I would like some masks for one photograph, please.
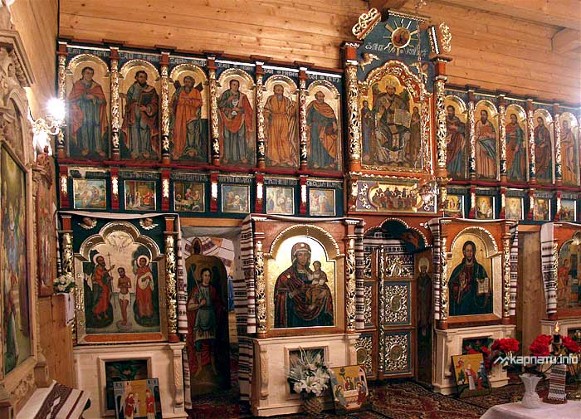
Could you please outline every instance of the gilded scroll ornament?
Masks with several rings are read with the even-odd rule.
[[[262,241],[258,240],[255,243],[255,275],[256,285],[257,327],[258,333],[265,333],[267,326],[267,316],[266,293],[266,282],[264,274],[264,259]]]
[[[409,301],[409,287],[406,285],[400,285],[386,284],[384,287],[384,293],[382,297],[385,301],[386,312],[385,319],[385,324],[387,325],[395,323],[399,324],[404,323],[408,324],[410,322],[408,305]]]
[[[535,151],[534,125],[534,114],[532,109],[527,110],[527,125],[529,136],[528,143],[529,141],[529,176],[532,178],[536,176]]]
[[[210,104],[211,133],[211,151],[213,159],[219,158],[220,154],[219,137],[219,126],[218,113],[217,94],[216,73],[214,68],[209,68],[209,82]]]
[[[409,352],[408,335],[398,334],[384,336],[384,352],[385,350],[384,364],[383,368],[386,373],[395,373],[409,370],[408,362]]]
[[[177,298],[176,293],[177,289],[176,276],[176,267],[175,240],[172,233],[169,233],[165,239],[166,278],[166,295],[168,326],[168,334],[177,334]]]
[[[355,301],[356,293],[356,265],[354,239],[351,237],[348,241],[348,246],[346,254],[345,278],[346,280],[346,295],[345,297],[346,303],[347,331],[355,331],[356,309]]]
[[[118,60],[113,58],[112,57],[110,67],[111,100],[111,108],[112,146],[114,150],[118,150],[120,146],[120,140],[119,133],[121,124],[120,121],[120,98],[119,94],[120,90],[118,64]]]
[[[366,374],[373,374],[373,360],[372,355],[373,347],[372,336],[362,336],[356,340],[355,345],[355,349],[357,357],[357,365],[364,365],[364,367]]]
[[[264,161],[266,149],[265,144],[265,136],[264,132],[265,128],[264,109],[263,98],[263,76],[257,74],[256,79],[256,105],[257,127],[257,157],[258,161]]]
[[[500,174],[506,174],[507,168],[507,160],[506,137],[506,125],[504,122],[506,119],[506,108],[504,104],[499,104],[499,124],[500,146]]]
[[[168,178],[164,178],[162,181],[162,197],[165,198],[169,198],[170,194],[170,181]]]
[[[476,173],[475,154],[475,143],[476,139],[475,134],[475,107],[473,101],[469,101],[468,106],[467,124],[469,131],[469,145],[470,143],[469,152],[469,172],[472,174]]]
[[[363,312],[364,322],[367,325],[372,324],[373,319],[372,314],[372,305],[371,303],[373,299],[373,287],[370,285],[365,285],[363,291],[365,304],[364,302],[364,308]]]
[[[559,122],[560,118],[560,114],[556,113],[554,117],[555,123],[554,122],[555,148],[555,175],[557,179],[562,179],[563,174],[562,169],[562,161],[561,138],[561,125]]]
[[[448,271],[447,265],[446,242],[446,237],[441,237],[440,260],[441,283],[440,290],[440,321],[446,321],[448,317],[449,309]]]
[[[357,69],[356,65],[349,64],[346,69],[347,73],[346,75],[347,91],[348,127],[349,155],[349,161],[361,161],[361,122],[358,101],[359,92],[357,80]]]
[[[307,116],[306,107],[307,109],[306,100],[306,80],[302,77],[299,82],[299,127],[300,139],[299,137],[300,144],[299,148],[301,165],[306,164],[307,160],[308,147],[307,140]]]
[[[438,168],[442,169],[446,168],[447,154],[447,149],[446,136],[447,132],[446,119],[445,98],[445,94],[444,90],[446,78],[437,77],[435,81],[436,106],[437,118],[437,131],[436,135],[438,148],[437,149],[437,154]],[[429,121],[429,118],[424,118],[425,121]],[[429,157],[426,161],[430,161]]]
[[[368,12],[364,13],[359,16],[358,21],[352,28],[352,32],[359,40],[364,39],[369,32],[378,24],[381,19],[381,15],[376,8],[371,8]]]
[[[504,239],[503,264],[503,317],[510,317],[510,266],[511,268],[510,259],[510,235]]]
[[[440,31],[442,38],[441,37],[441,42],[442,50],[446,53],[450,53],[451,51],[451,47],[452,35],[449,27],[445,22],[441,22],[439,26]]]
[[[169,137],[170,125],[169,91],[169,77],[168,66],[165,64],[161,66],[161,124],[162,146],[162,153],[169,153],[170,145]]]
[[[65,92],[66,70],[66,55],[58,55],[58,98],[64,102],[65,98]],[[64,149],[64,137],[62,129],[60,129],[57,135],[56,144],[57,149]]]
[[[62,237],[62,273],[66,275],[74,275],[73,259],[74,255],[73,248],[73,238],[71,233],[64,233]]]

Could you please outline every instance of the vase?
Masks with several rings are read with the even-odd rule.
[[[523,383],[525,388],[525,392],[521,402],[524,407],[532,409],[533,408],[537,408],[541,406],[541,400],[539,396],[536,391],[536,387],[542,377],[533,374],[526,373],[519,375]]]
[[[308,395],[303,398],[303,406],[304,412],[312,416],[320,415],[324,407],[323,403],[323,399],[314,395]]]

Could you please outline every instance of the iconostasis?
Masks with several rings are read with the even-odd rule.
[[[107,362],[129,362],[130,352],[111,360],[105,342],[126,350],[129,344],[143,345],[145,363],[137,369],[151,379],[155,356],[166,356],[165,379],[176,376],[169,399],[178,418],[197,395],[226,385],[230,373],[226,359],[237,358],[241,401],[249,402],[255,415],[298,413],[301,400],[290,391],[285,373],[299,348],[309,347],[333,365],[361,364],[370,379],[413,377],[447,393],[455,386],[449,368],[451,355],[461,354],[466,339],[510,337],[515,329],[519,223],[535,225],[558,220],[576,222],[579,209],[579,108],[447,85],[446,66],[453,56],[450,30],[446,24],[432,25],[424,18],[393,12],[384,18],[374,9],[361,16],[353,28],[354,38],[343,45],[344,70],[321,69],[306,63],[271,62],[265,57],[243,57],[60,42],[58,54],[58,93],[69,105],[67,125],[58,136],[56,146],[63,268],[74,274],[78,283],[75,354],[79,359],[100,358],[102,367],[77,371],[87,379],[107,381]],[[216,310],[231,303],[226,293],[231,279],[234,285],[234,318],[219,325],[210,339],[198,339],[195,328],[203,287],[211,287]],[[234,255],[228,265],[209,254],[201,238],[232,240]],[[147,307],[140,305],[134,278],[127,299],[122,269],[131,276],[148,275]],[[238,352],[234,355],[213,348],[228,347],[227,322],[236,321]],[[116,280],[103,292],[94,275],[99,269]],[[101,388],[94,415],[110,411],[110,403]],[[561,297],[563,314],[573,313],[571,292]],[[494,370],[492,385],[506,383],[506,373]],[[108,292],[117,296],[118,306],[101,302]],[[475,276],[466,287],[465,264]],[[574,278],[564,285],[573,289]]]

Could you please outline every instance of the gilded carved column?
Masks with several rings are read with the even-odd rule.
[[[505,123],[506,119],[506,102],[504,94],[500,94],[498,100],[498,107],[499,111],[498,116],[498,120],[500,148],[500,176],[501,180],[506,181],[507,172],[506,131],[506,127]]]
[[[511,297],[510,299],[511,291],[511,271],[510,248],[510,235],[507,231],[503,236],[503,284],[502,289],[503,301],[502,324],[510,324],[510,309]]]
[[[560,108],[558,104],[553,105],[554,129],[555,156],[555,170],[556,184],[558,185],[562,184],[562,164],[561,141],[561,136],[560,113]]]
[[[349,234],[345,240],[346,248],[345,271],[345,294],[346,316],[346,328],[348,332],[354,332],[356,324],[356,306],[355,302],[356,296],[356,270],[355,247],[355,238],[353,234]],[[348,226],[352,229],[354,226]]]
[[[264,273],[264,262],[263,245],[264,233],[260,233],[256,232],[254,238],[255,271],[256,301],[257,333],[259,337],[265,335],[267,331],[267,317],[266,294],[266,281]]]
[[[534,126],[534,115],[533,104],[532,99],[528,99],[526,109],[527,107],[527,128],[528,132],[529,154],[529,179],[531,183],[536,183],[536,170],[535,155]]]
[[[170,159],[170,141],[169,137],[170,131],[169,84],[169,53],[163,52],[161,56],[161,132],[161,141],[162,163],[169,163]]]
[[[214,55],[207,58],[208,77],[210,104],[210,124],[211,146],[211,161],[214,166],[220,166],[220,153],[219,134],[217,94],[216,67]]]
[[[385,339],[385,330],[382,324],[385,324],[386,310],[385,292],[384,275],[386,267],[385,262],[386,254],[385,250],[382,246],[378,252],[378,268],[377,277],[378,275],[379,315],[378,323],[379,329],[379,337],[380,347],[382,347]],[[383,372],[385,363],[385,351],[381,349],[379,351],[379,359],[378,372]]]
[[[120,160],[120,136],[121,120],[120,116],[119,73],[118,69],[119,61],[119,56],[118,49],[112,47],[110,50],[110,79],[111,101],[111,156],[113,160]]]
[[[475,179],[476,175],[475,141],[475,114],[474,91],[469,89],[468,94],[469,99],[468,106],[467,123],[469,135],[469,175],[471,179]]]
[[[67,44],[65,43],[59,42],[58,54],[58,99],[65,101],[66,66],[67,52]],[[65,158],[66,153],[65,150],[65,145],[64,134],[62,128],[60,128],[57,134],[56,139],[56,149],[57,155],[59,159]]]
[[[359,171],[361,167],[361,127],[360,112],[358,102],[359,91],[358,90],[357,75],[356,77],[357,69],[356,62],[348,62],[346,69],[347,73],[346,73],[347,95],[348,125],[349,167],[350,171]]]
[[[308,152],[307,145],[307,134],[306,93],[307,95],[306,84],[307,78],[306,67],[300,67],[299,72],[299,142],[300,164],[300,169],[303,170],[307,169]]]
[[[257,121],[257,167],[263,170],[266,166],[265,161],[266,141],[264,132],[265,128],[263,97],[264,92],[263,81],[264,70],[263,69],[263,62],[257,61],[256,64],[255,76],[256,90],[256,103],[255,105]]]
[[[447,329],[447,323],[449,312],[449,295],[448,282],[447,251],[447,240],[446,236],[441,238],[440,261],[440,269],[441,274],[440,281],[441,285],[440,290],[440,329]]]
[[[166,224],[166,228],[164,232],[165,240],[165,265],[166,275],[166,301],[167,311],[168,333],[168,338],[170,342],[178,342],[179,340],[177,333],[177,279],[176,275],[177,271],[176,248],[175,249],[176,243],[174,228],[175,217],[165,217]]]
[[[361,156],[362,152],[361,135],[361,121],[359,105],[359,93],[357,75],[357,50],[359,43],[350,42],[343,45],[343,52],[345,63],[345,73],[347,96],[348,139],[347,137],[349,172],[356,172],[361,170]]]

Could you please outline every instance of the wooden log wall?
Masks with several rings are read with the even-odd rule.
[[[287,62],[302,61],[329,68],[341,68],[340,46],[342,42],[354,40],[351,30],[359,15],[368,9],[368,2],[361,0],[208,0],[201,1],[177,0],[170,2],[162,0],[128,1],[106,0],[96,1],[76,0],[60,0],[60,36],[82,40],[100,41],[104,39],[124,41],[127,45],[153,47],[160,44],[190,51],[218,51],[241,56],[260,55]],[[564,103],[577,104],[581,102],[581,55],[577,52],[558,54],[552,51],[551,39],[560,30],[558,26],[541,25],[495,13],[469,9],[442,1],[429,0],[419,13],[429,17],[434,25],[444,20],[451,28],[453,61],[448,68],[450,83],[458,85],[477,85],[484,89],[509,91],[515,94]],[[413,12],[414,2],[408,1],[403,11]]]
[[[14,25],[21,37],[29,60],[31,64],[34,81],[28,98],[32,113],[34,118],[44,117],[46,113],[45,107],[49,98],[56,96],[55,91],[56,70],[55,59],[56,38],[58,26],[58,0],[17,0],[10,8]]]

